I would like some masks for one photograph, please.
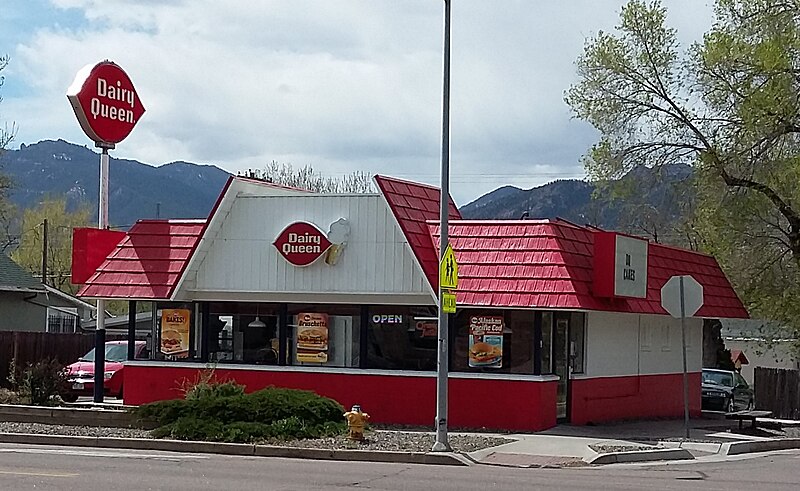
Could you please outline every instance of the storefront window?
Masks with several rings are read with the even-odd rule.
[[[451,368],[455,371],[525,374],[533,374],[533,345],[534,313],[530,311],[504,311],[474,310],[461,310],[455,317],[455,338],[451,352]]]
[[[171,303],[161,302],[156,304],[154,314],[153,331],[150,338],[154,340],[153,358],[161,360],[179,361],[183,360],[190,361],[197,359],[199,352],[197,348],[197,313],[194,303]]]
[[[435,370],[437,363],[438,318],[436,309],[429,307],[375,306],[369,308],[369,315],[367,333],[367,368],[409,370]]]
[[[211,304],[209,319],[209,360],[213,362],[235,362],[251,364],[278,365],[278,306],[274,304],[261,304],[227,303],[225,304]]]
[[[360,309],[356,306],[290,305],[288,311],[289,316],[288,337],[288,364],[300,366],[354,367],[360,366]]]

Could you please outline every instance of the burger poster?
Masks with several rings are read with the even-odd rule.
[[[161,343],[160,350],[162,354],[180,357],[187,357],[189,345],[190,318],[191,312],[187,309],[163,309],[161,315]]]
[[[503,341],[503,317],[499,316],[473,316],[470,318],[469,331],[469,367],[484,368],[502,368]]]
[[[326,363],[328,359],[328,315],[319,313],[301,313],[297,315],[297,349],[296,356],[297,362],[304,363]]]

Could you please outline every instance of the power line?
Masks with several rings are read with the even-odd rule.
[[[586,177],[584,173],[576,172],[558,172],[536,173],[490,173],[486,172],[470,173],[462,173],[451,176],[454,178],[484,178],[521,179],[531,179],[550,178],[569,177],[582,178]],[[435,178],[440,175],[436,173],[402,173],[392,172],[390,176],[401,178]],[[345,177],[352,174],[345,171],[341,173],[320,173],[319,177]]]

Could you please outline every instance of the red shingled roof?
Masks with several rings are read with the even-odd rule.
[[[660,289],[672,275],[689,273],[704,286],[704,305],[696,315],[701,317],[748,318],[747,313],[715,259],[703,254],[656,244],[649,245],[647,298],[642,299],[620,298],[612,299],[592,296],[594,239],[593,230],[560,221],[463,221],[454,203],[449,200],[450,238],[459,263],[458,302],[464,305],[594,310],[639,313],[666,314],[660,305]],[[137,223],[80,291],[79,296],[104,298],[169,299],[197,245],[206,225],[204,221],[144,220]],[[438,290],[439,190],[434,187],[377,175],[375,179],[434,291]]]
[[[459,266],[458,302],[463,305],[481,305],[501,307],[525,307],[594,310],[654,314],[666,314],[660,304],[660,289],[671,276],[678,274],[690,274],[704,286],[704,305],[696,315],[700,317],[747,318],[747,313],[715,259],[706,255],[656,244],[649,244],[647,297],[643,299],[627,298],[606,299],[592,296],[593,266],[592,260],[594,237],[592,230],[560,221],[453,221],[449,228],[450,243],[454,249]],[[437,251],[439,240],[439,223],[429,222],[428,227]]]
[[[139,220],[129,231],[125,237],[78,293],[82,297],[144,299],[168,299],[172,293],[197,244],[206,222],[195,220],[191,221],[175,220]]]
[[[731,359],[734,364],[739,363],[742,365],[746,365],[750,363],[743,351],[738,349],[730,349]]]
[[[434,248],[426,223],[429,220],[440,220],[440,188],[384,176],[375,176],[375,180],[406,237],[411,248],[426,275],[433,290],[438,292],[438,268],[439,260],[437,252]],[[448,212],[449,220],[461,219],[461,216],[454,202],[450,198]]]

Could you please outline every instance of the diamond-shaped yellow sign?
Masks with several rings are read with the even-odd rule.
[[[440,266],[440,274],[439,283],[441,289],[457,289],[458,279],[458,265],[452,247],[448,244],[441,261]]]

